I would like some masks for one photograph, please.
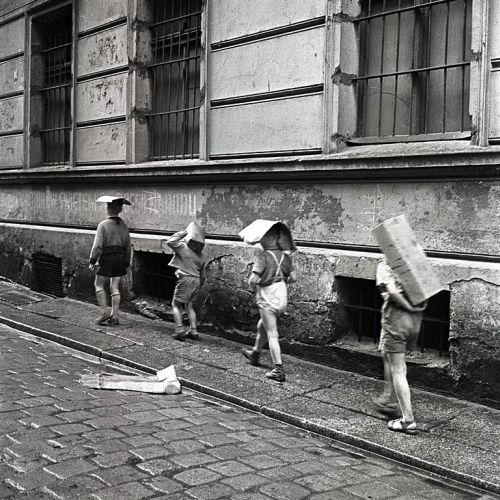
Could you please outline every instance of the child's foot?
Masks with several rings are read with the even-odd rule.
[[[413,435],[417,433],[416,422],[407,422],[402,419],[404,418],[400,418],[395,420],[390,420],[388,423],[388,429],[397,432]]]
[[[374,399],[373,403],[375,407],[379,412],[387,415],[394,418],[401,417],[401,413],[398,402],[393,402],[385,401],[381,399]]]
[[[259,364],[259,358],[260,354],[252,349],[241,349],[242,354],[246,357],[253,366],[258,366]]]
[[[115,317],[110,317],[107,322],[108,325],[112,326],[116,326],[120,324],[119,319]]]
[[[266,373],[266,377],[271,380],[282,382],[285,381],[285,373],[282,367],[278,367],[275,365],[273,369],[270,372]]]
[[[102,315],[97,318],[96,317],[95,324],[100,325],[106,325],[111,316],[110,315],[109,313],[103,313]]]
[[[184,341],[184,340],[187,335],[187,333],[185,327],[181,326],[176,326],[175,329],[173,337],[176,340],[180,341]]]
[[[188,338],[193,340],[197,340],[199,339],[199,335],[196,329],[197,328],[189,328],[186,333],[184,338]]]

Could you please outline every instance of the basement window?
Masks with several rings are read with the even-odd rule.
[[[52,296],[59,297],[64,297],[62,273],[62,262],[60,258],[41,252],[32,254],[33,270],[33,284],[32,289],[38,292],[45,293]]]
[[[167,300],[169,303],[172,300],[176,282],[175,269],[169,266],[172,255],[140,251],[134,251],[133,279],[134,287],[134,293],[139,296],[149,296],[154,298]]]
[[[366,340],[370,340],[375,343],[379,341],[380,331],[382,299],[374,280],[343,277],[336,277],[341,298],[347,311],[350,323],[351,331],[357,338],[359,342]],[[449,291],[443,291],[430,298],[425,312],[418,343],[421,352],[430,349],[438,351],[440,356],[448,354],[449,346],[450,296]]]

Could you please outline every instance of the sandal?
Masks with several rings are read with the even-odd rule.
[[[417,433],[416,422],[407,422],[403,421],[403,417],[395,420],[390,420],[388,423],[388,429],[397,432],[413,435]]]
[[[106,325],[108,321],[111,317],[110,314],[106,313],[105,313],[95,319],[94,323],[98,325]]]

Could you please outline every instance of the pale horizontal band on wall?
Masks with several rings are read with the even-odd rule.
[[[37,221],[0,219],[0,225],[13,227],[41,229],[48,229],[52,228],[57,231],[76,232],[88,233],[96,231],[96,226],[88,225],[66,224],[41,222]],[[380,254],[381,250],[377,246],[353,244],[338,242],[327,242],[308,240],[294,239],[298,247],[348,251]],[[496,255],[478,254],[429,250],[425,249],[427,256],[434,258],[495,263],[500,263],[500,256]],[[147,229],[141,229],[129,227],[131,235],[152,236],[154,239],[168,237],[176,232],[173,230],[158,231]],[[206,240],[236,242],[243,243],[241,239],[238,235],[228,235],[213,233],[206,233]]]
[[[17,53],[2,57],[0,57],[0,64],[12,60],[19,58],[23,58],[24,56],[24,51],[20,52],[17,52]]]
[[[10,98],[19,97],[23,95],[24,93],[24,91],[20,90],[22,91],[17,91],[4,94],[1,94],[0,96],[0,100],[8,99]]]
[[[123,25],[127,24],[127,17],[121,17],[114,20],[104,24],[90,28],[87,30],[81,31],[77,33],[77,38],[83,38],[89,36]]]
[[[408,136],[401,135],[395,136],[369,137],[351,138],[347,139],[347,143],[356,144],[369,144],[394,143],[424,142],[429,141],[457,140],[471,139],[471,131],[467,132],[459,132],[437,133],[424,134]]]
[[[300,96],[322,93],[324,89],[324,84],[319,84],[301,87],[272,91],[255,94],[251,94],[220,99],[211,100],[210,104],[212,108],[226,106],[232,106],[240,104],[245,104],[254,102],[267,101]]]
[[[313,149],[291,150],[265,151],[261,152],[238,153],[228,154],[215,154],[210,155],[210,159],[217,160],[222,160],[252,158],[264,158],[278,156],[292,156],[313,155],[317,155],[322,154],[322,148],[311,148]]]
[[[325,15],[312,19],[270,29],[261,31],[222,41],[212,43],[211,48],[213,51],[250,43],[269,38],[275,37],[321,26],[325,24]]]
[[[126,121],[126,115],[121,115],[121,116],[105,118],[85,121],[77,122],[77,128],[82,128],[94,126],[111,124],[118,123],[122,123]]]
[[[113,76],[119,73],[123,73],[129,70],[128,65],[122,65],[117,67],[105,70],[98,71],[79,76],[78,75],[76,79],[78,83],[83,82],[89,80],[100,78],[102,77]]]
[[[18,130],[0,131],[0,137],[10,136],[15,135],[23,135],[24,131],[21,129],[16,129]]]
[[[0,29],[4,26],[19,20],[23,18],[25,13],[21,12],[19,14],[15,14],[11,17],[7,19],[0,21]],[[18,7],[17,7],[6,13],[2,14],[2,16],[6,16],[11,13],[23,8],[27,6],[26,5],[22,5]]]

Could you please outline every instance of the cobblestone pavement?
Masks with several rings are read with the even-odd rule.
[[[144,498],[193,499],[231,498],[238,499],[380,499],[459,499],[494,498],[471,490],[449,485],[396,463],[300,430],[257,414],[186,391],[181,395],[172,396],[113,391],[101,391],[84,388],[78,382],[80,374],[103,371],[103,367],[80,357],[74,352],[0,325],[0,439],[2,452],[0,463],[0,498],[51,498],[140,499]]]

